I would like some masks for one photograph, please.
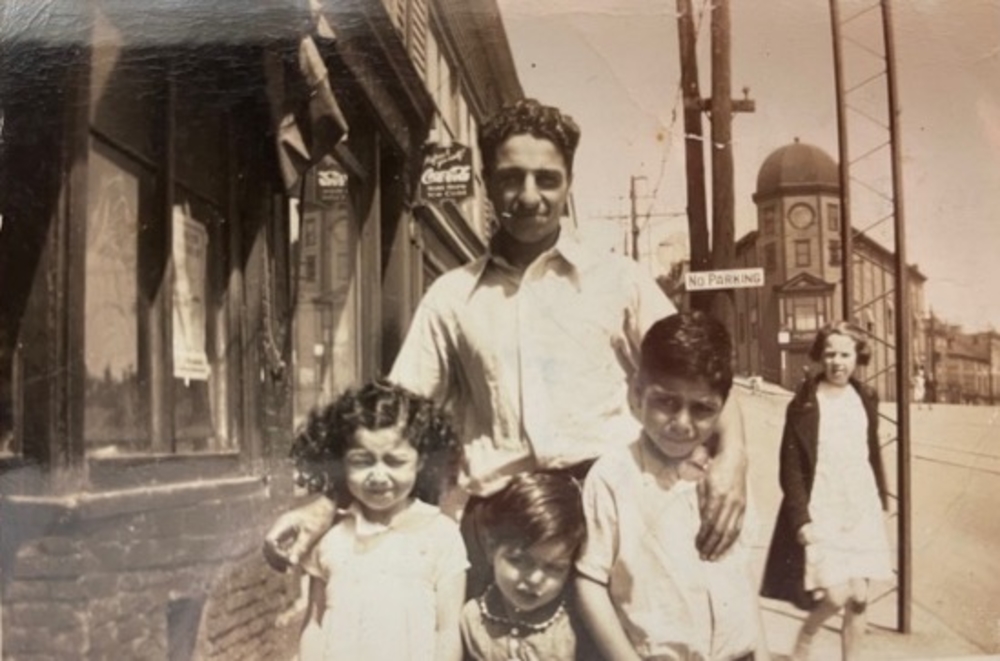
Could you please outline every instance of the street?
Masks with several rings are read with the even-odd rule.
[[[1000,652],[1000,609],[995,602],[1000,590],[1000,519],[995,515],[1000,508],[1000,431],[997,426],[1000,408],[934,404],[933,410],[913,408],[911,418],[912,464],[912,635],[895,637],[897,596],[893,585],[872,585],[870,619],[872,658],[914,658],[912,649],[927,658]],[[760,572],[780,498],[777,459],[784,409],[791,396],[768,384],[760,395],[752,397],[746,389],[738,387],[746,422],[751,465],[751,487],[760,517],[756,543],[756,570]],[[787,651],[802,613],[781,603],[763,601],[770,645],[775,652]],[[896,480],[896,455],[894,443],[884,449],[887,475],[894,491]],[[889,517],[890,540],[896,543],[896,518]],[[894,431],[892,423],[882,421],[881,432],[888,438]],[[895,404],[882,404],[883,414],[894,418]],[[774,634],[775,622],[783,622]]]

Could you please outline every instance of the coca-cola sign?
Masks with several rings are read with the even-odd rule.
[[[420,196],[427,200],[440,200],[444,199],[461,200],[471,196],[473,192],[473,175],[472,152],[468,147],[457,143],[453,143],[447,146],[432,144],[426,146],[420,180]]]

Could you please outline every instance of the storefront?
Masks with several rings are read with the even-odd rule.
[[[336,37],[319,29],[315,14],[298,14],[293,3],[267,2],[253,12],[230,6],[172,24],[169,11],[143,12],[103,1],[71,4],[72,15],[46,16],[40,34],[29,27],[4,46],[0,164],[0,331],[0,588],[2,657],[274,658],[299,589],[296,581],[266,569],[260,555],[261,534],[293,497],[286,457],[296,414],[326,394],[384,371],[421,293],[413,274],[421,265],[410,231],[413,166],[433,114],[430,97],[379,2],[353,4]],[[317,83],[334,99],[340,116],[329,125],[311,103]],[[304,35],[323,61],[319,69],[303,66]],[[322,163],[322,120],[336,132]],[[298,107],[293,91],[305,83],[307,93]],[[319,193],[320,175],[337,190]],[[308,260],[319,245],[330,259]]]

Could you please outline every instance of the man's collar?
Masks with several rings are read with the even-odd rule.
[[[586,268],[593,262],[594,257],[591,251],[579,241],[578,237],[574,231],[565,227],[561,227],[559,236],[555,245],[539,255],[537,259],[548,259],[554,255],[558,255],[577,272]],[[474,273],[477,282],[481,278],[487,267],[491,262],[506,268],[513,268],[507,260],[495,252],[493,243],[491,240],[487,255],[476,264]]]

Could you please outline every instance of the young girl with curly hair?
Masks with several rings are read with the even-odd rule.
[[[300,644],[300,661],[379,660],[458,661],[462,655],[459,621],[465,589],[466,553],[457,524],[430,503],[458,444],[444,416],[431,401],[382,380],[347,392],[327,407],[313,411],[291,448],[299,483],[330,496],[340,505],[333,525],[307,556],[302,564],[311,577],[310,602]]]

